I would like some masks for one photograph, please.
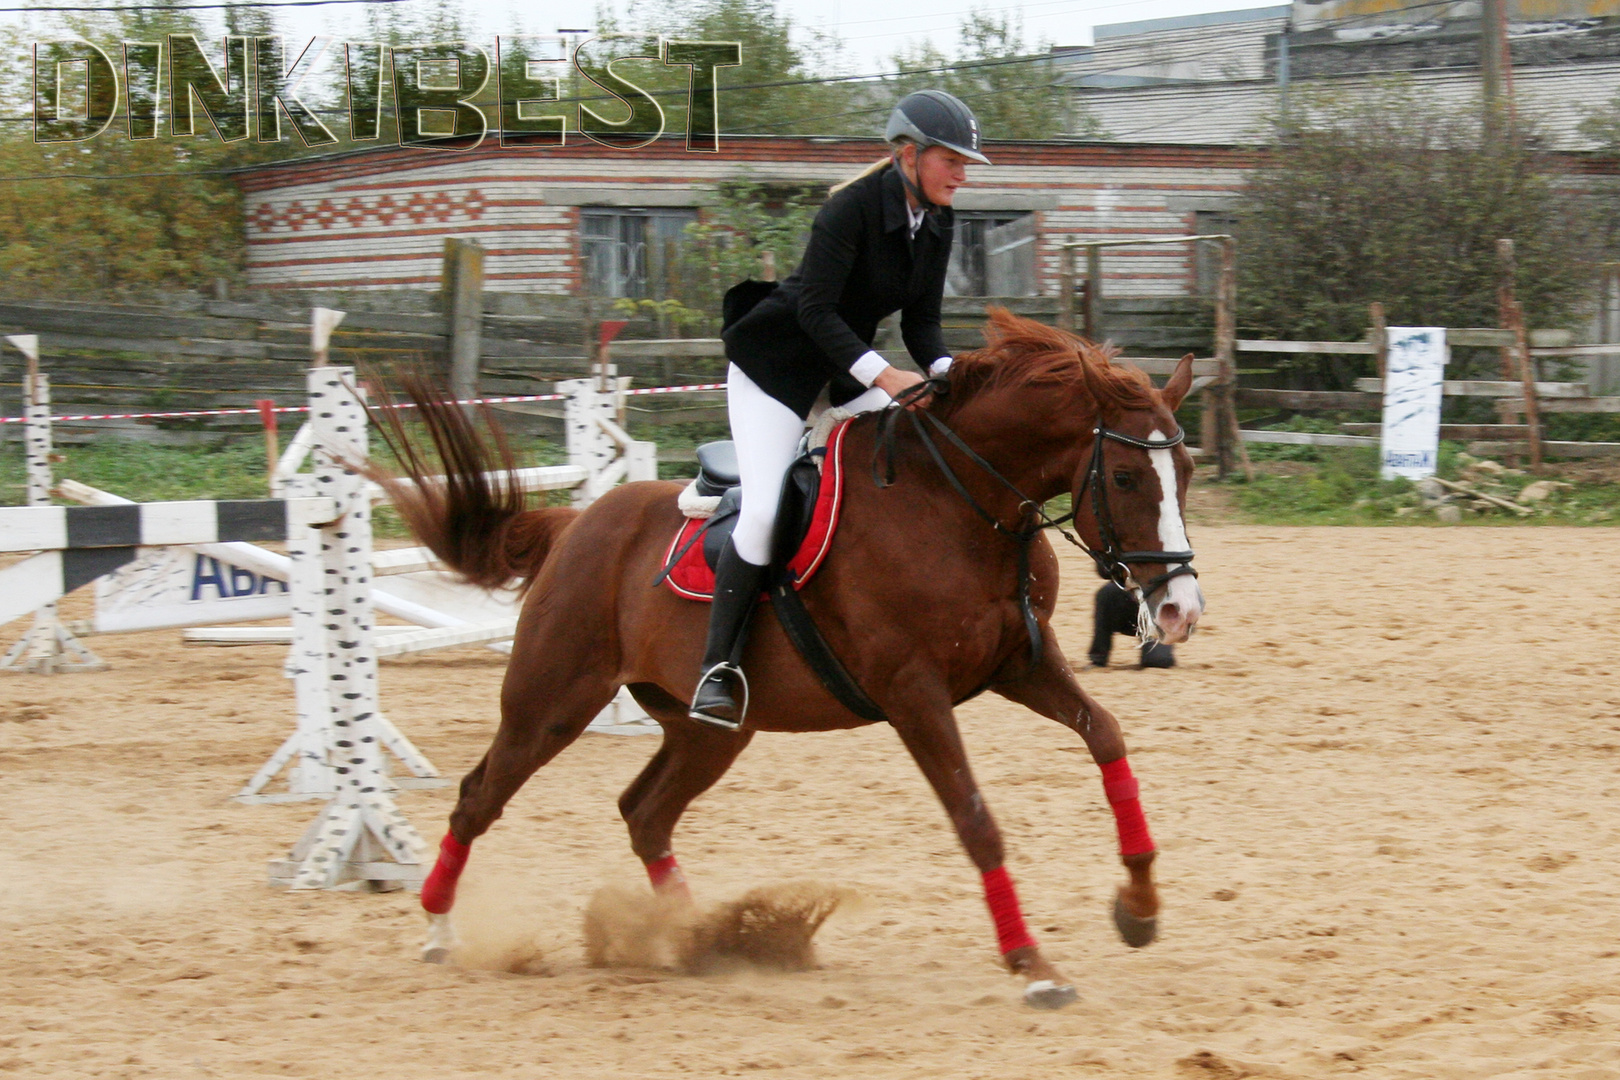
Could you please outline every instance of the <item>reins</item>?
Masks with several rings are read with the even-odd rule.
[[[1083,498],[1089,486],[1103,544],[1101,551],[1092,548],[1062,525],[1075,519],[1078,505],[1059,518],[1049,516],[1042,505],[1026,495],[931,412],[908,407],[925,395],[949,393],[949,379],[936,376],[905,390],[881,414],[872,467],[873,481],[880,490],[896,483],[895,425],[899,415],[906,415],[932,461],[968,506],[997,532],[1018,543],[1018,601],[1031,645],[1031,664],[1038,663],[1045,645],[1031,597],[1030,544],[1043,528],[1051,528],[1093,560],[1104,577],[1135,593],[1141,602],[1174,577],[1197,573],[1190,565],[1194,552],[1120,551],[1103,484],[1103,443],[1108,439],[1148,450],[1178,446],[1186,439],[1183,428],[1164,441],[1142,440],[1100,425],[1095,428],[1092,458],[1078,496]],[[945,459],[927,426],[931,426],[971,462],[1018,498],[1020,519],[1028,524],[1012,530],[976,499]],[[1172,563],[1172,568],[1143,584],[1136,583],[1130,567],[1138,563]]]

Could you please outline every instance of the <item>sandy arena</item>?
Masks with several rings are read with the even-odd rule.
[[[590,968],[585,960],[582,914],[602,885],[645,887],[614,800],[655,749],[656,739],[586,736],[533,780],[475,851],[457,912],[472,966],[434,967],[416,961],[424,923],[413,894],[278,893],[265,876],[317,812],[314,803],[239,807],[228,798],[292,728],[292,697],[279,648],[184,649],[174,631],[93,640],[112,672],[0,681],[0,920],[0,1074],[32,1077],[609,1078],[738,1075],[796,1078],[1299,1077],[1620,1078],[1620,631],[1614,531],[1547,528],[1303,529],[1204,526],[1193,531],[1210,610],[1177,670],[1137,672],[1121,639],[1112,670],[1084,673],[1088,687],[1121,716],[1157,842],[1165,907],[1160,943],[1136,953],[1119,943],[1106,911],[1121,873],[1097,771],[1071,732],[990,695],[959,710],[972,761],[1005,836],[1032,928],[1082,995],[1065,1013],[1037,1013],[1019,1004],[1020,983],[1000,971],[977,878],[923,780],[888,729],[761,738],[683,821],[676,847],[701,903],[729,900],[756,886],[806,880],[859,893],[818,935],[818,968],[801,973]],[[502,658],[475,648],[384,663],[383,707],[447,775],[459,777],[483,751],[494,725]],[[1085,660],[1094,574],[1069,554],[1057,630],[1070,657]],[[435,844],[453,798],[450,790],[402,793],[400,806]]]

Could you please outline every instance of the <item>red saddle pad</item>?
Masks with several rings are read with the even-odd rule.
[[[788,565],[796,577],[796,588],[803,588],[818,570],[830,548],[839,521],[844,475],[842,460],[842,445],[850,423],[846,420],[838,425],[830,434],[822,467],[821,481],[810,527],[799,549]],[[699,539],[688,546],[664,581],[669,588],[682,597],[703,602],[712,601],[715,577],[703,554],[703,541]],[[666,552],[664,563],[691,541],[706,519],[685,519]]]

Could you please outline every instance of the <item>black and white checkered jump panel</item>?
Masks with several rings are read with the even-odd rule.
[[[134,560],[142,547],[286,539],[292,527],[329,522],[338,517],[336,502],[329,498],[301,498],[282,500],[202,501],[132,504],[98,507],[36,507],[0,508],[0,552],[39,551],[38,555],[0,570],[0,623],[24,615]]]
[[[184,545],[238,541],[266,541],[286,539],[289,528],[301,523],[315,523],[335,516],[335,505],[331,499],[309,498],[282,500],[201,500],[80,507],[25,507],[0,509],[0,552],[43,550],[71,551],[128,547]]]

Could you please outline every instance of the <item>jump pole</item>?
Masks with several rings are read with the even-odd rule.
[[[23,394],[25,410],[26,501],[28,506],[50,506],[53,481],[51,459],[53,451],[49,383],[49,376],[39,371],[38,335],[11,335],[6,339],[23,354],[26,360]],[[104,670],[108,666],[72,634],[60,621],[55,600],[41,606],[35,613],[33,626],[0,659],[0,670],[37,674]]]

